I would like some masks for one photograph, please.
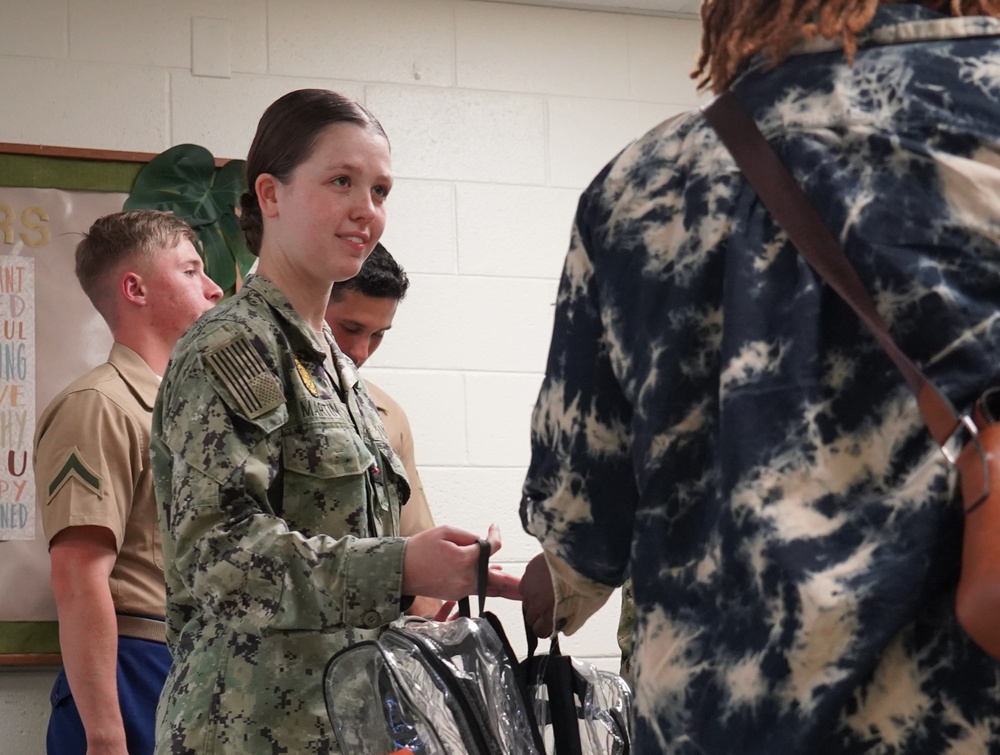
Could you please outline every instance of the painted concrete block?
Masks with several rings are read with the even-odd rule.
[[[205,17],[229,20],[231,25],[231,66],[233,71],[252,73],[266,71],[266,53],[267,17],[265,0],[214,0],[209,6],[198,0],[176,0],[166,3],[155,0],[105,0],[99,3],[71,0],[69,4],[69,24],[70,56],[77,60],[101,61],[136,65],[191,69],[192,17]]]
[[[470,373],[465,376],[466,387],[469,457],[470,464],[485,466],[511,466],[526,467],[530,461],[530,426],[532,413],[542,381],[542,374],[521,375],[506,373]]]
[[[466,88],[559,94],[592,97],[620,97],[628,92],[628,23],[626,15],[543,8],[530,8],[511,4],[459,3],[456,7],[456,49],[458,85]]]
[[[21,670],[16,667],[6,667],[0,677],[0,729],[3,733],[0,751],[6,755],[40,755],[45,752],[45,735],[51,708],[51,692],[57,669],[45,668],[36,668]]]
[[[387,205],[387,224],[382,242],[407,273],[430,273],[453,274],[458,272],[458,253],[456,235],[455,187],[452,183],[396,178]]]
[[[602,168],[629,143],[662,121],[688,108],[683,106],[633,102],[623,102],[561,98],[550,98],[548,102],[549,114],[549,154],[551,184],[559,186],[585,188]]]
[[[4,56],[0,69],[0,102],[24,102],[24,107],[10,108],[0,120],[0,141],[132,151],[160,152],[168,145],[166,94],[168,84],[166,71],[98,63],[87,63]]]
[[[545,179],[544,139],[545,121],[542,98],[528,95],[409,87],[370,86],[365,100],[385,128],[393,145],[394,172],[400,177],[508,183],[543,184]]]
[[[229,80],[194,76],[185,70],[171,73],[172,143],[194,143],[205,147],[218,157],[245,159],[259,120],[265,110],[273,101],[290,91],[303,88],[321,88],[332,89],[356,100],[363,98],[363,87],[353,83],[328,80],[272,77],[234,74]]]
[[[386,340],[377,356],[379,366],[427,369],[535,373],[544,372],[552,326],[557,281],[527,279],[413,274],[405,305],[405,317],[399,317],[391,338]]]
[[[30,2],[7,1],[0,12],[0,50],[4,55],[37,57],[62,59],[68,55],[67,33],[68,19],[66,8],[66,0],[34,0]]]
[[[696,84],[688,75],[695,68],[700,52],[701,24],[695,20],[641,17],[631,17],[629,21],[628,35],[629,39],[630,97],[636,100],[669,103],[694,107],[700,102]]]
[[[460,183],[457,187],[457,201],[459,268],[462,274],[542,278],[554,280],[559,278],[570,239],[573,220],[580,192],[575,189]]]
[[[229,19],[220,19],[197,16],[192,19],[192,57],[191,70],[194,75],[229,79],[232,75],[231,26]]]
[[[368,0],[361,2],[350,0],[300,0],[290,3],[280,1],[271,3],[269,18],[269,54],[270,70],[272,74],[448,86],[454,84],[454,40],[451,4],[443,0]]]

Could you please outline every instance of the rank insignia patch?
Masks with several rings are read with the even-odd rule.
[[[78,447],[73,446],[66,461],[55,475],[48,487],[47,504],[51,502],[63,485],[74,479],[97,496],[102,496],[102,478],[89,467],[83,459]]]

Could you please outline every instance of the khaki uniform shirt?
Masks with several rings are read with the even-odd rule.
[[[164,542],[168,592],[167,637],[174,660],[158,710],[157,753],[189,753],[338,752],[323,701],[322,676],[328,658],[348,644],[377,636],[380,627],[399,617],[404,541],[398,534],[399,505],[410,494],[404,471],[391,450],[375,408],[349,359],[336,350],[328,329],[317,335],[298,315],[281,292],[265,278],[256,275],[238,294],[204,315],[180,341],[165,376],[153,420],[153,460]]]
[[[382,389],[367,379],[365,385],[377,408],[391,446],[403,465],[410,484],[411,492],[410,497],[403,508],[401,516],[401,535],[411,536],[434,527],[434,523],[415,462],[414,446],[412,433],[407,415],[400,405]]]
[[[34,467],[36,478],[37,502],[48,541],[66,527],[87,525],[105,527],[113,533],[118,555],[110,576],[111,595],[117,612],[162,617],[165,603],[164,576],[150,461],[150,422],[159,380],[141,357],[125,345],[115,343],[108,361],[77,379],[51,402],[38,421],[35,439]]]

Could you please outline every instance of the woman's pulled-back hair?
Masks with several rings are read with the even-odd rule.
[[[241,213],[240,224],[245,236],[248,249],[255,255],[259,254],[263,233],[263,221],[255,186],[257,178],[262,174],[269,174],[283,182],[287,181],[297,166],[309,159],[320,135],[326,127],[339,123],[350,123],[374,130],[388,140],[380,123],[366,108],[349,98],[332,91],[319,89],[301,89],[284,95],[269,106],[260,119],[247,159],[247,179],[248,191],[241,196]]]
[[[839,37],[848,59],[852,60],[857,47],[857,36],[870,23],[879,5],[898,3],[906,0],[705,0],[702,6],[703,37],[701,55],[692,77],[698,79],[699,88],[710,88],[717,93],[727,89],[744,63],[759,52],[765,54],[773,65],[779,65],[797,42],[814,38],[817,34],[830,39]],[[935,11],[956,16],[986,15],[1000,17],[1000,0],[918,0],[918,4]]]

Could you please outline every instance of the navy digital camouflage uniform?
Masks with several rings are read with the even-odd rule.
[[[928,435],[904,381],[853,313],[821,282],[778,229],[701,114],[670,119],[629,146],[598,176],[581,198],[560,289],[548,368],[533,419],[533,454],[521,509],[526,527],[544,546],[557,587],[556,620],[571,633],[629,572],[635,584],[636,753],[849,753],[1000,753],[1000,666],[975,647],[955,621],[953,602],[959,568],[962,516],[954,475]],[[732,88],[838,236],[898,342],[962,408],[1000,374],[1000,20],[982,18],[948,19],[912,4],[880,6],[851,68],[836,45],[821,39],[804,45],[774,71],[757,61]]]
[[[398,537],[399,507],[409,494],[405,474],[389,446],[375,408],[350,361],[336,349],[325,324],[322,338],[299,317],[282,293],[266,279],[256,275],[239,293],[204,315],[179,342],[165,376],[154,413],[153,465],[163,540],[168,595],[167,636],[174,659],[158,712],[157,753],[338,753],[322,698],[322,674],[329,657],[352,642],[373,637],[399,615],[404,540]]]

